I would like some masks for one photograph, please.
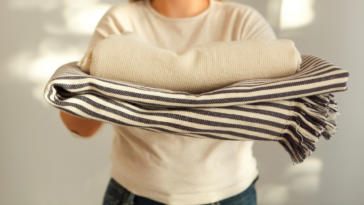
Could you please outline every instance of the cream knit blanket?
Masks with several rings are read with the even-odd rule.
[[[136,33],[126,31],[120,35],[111,35],[97,44],[95,48],[88,50],[83,58],[77,64],[82,70],[90,75],[112,80],[116,80],[134,83],[176,91],[182,91],[197,94],[214,90],[243,80],[276,78],[288,76],[292,75],[299,71],[302,60],[299,51],[296,49],[293,41],[287,39],[273,40],[248,40],[227,42],[223,41],[207,43],[182,50],[176,53],[172,51],[154,46],[144,42],[138,37]]]

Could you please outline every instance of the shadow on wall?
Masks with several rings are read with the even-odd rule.
[[[75,44],[68,40],[71,38],[76,37],[87,39],[90,38],[99,20],[102,16],[112,5],[101,3],[97,0],[76,0],[78,1],[66,0],[10,0],[7,6],[13,11],[39,10],[43,12],[61,11],[61,24],[51,21],[46,18],[42,19],[43,29],[46,35],[38,44],[38,48],[31,49],[21,49],[11,58],[7,64],[10,74],[32,83],[33,97],[45,106],[50,106],[43,100],[43,93],[45,85],[51,76],[58,67],[66,63],[73,61],[77,61],[83,56],[88,44],[86,40]]]
[[[269,184],[259,185],[259,188],[257,188],[257,195],[259,204],[266,205],[278,205],[285,204],[289,201],[290,197],[294,194],[298,195],[307,196],[314,194],[318,192],[320,187],[320,175],[323,168],[322,160],[316,157],[311,156],[306,159],[305,163],[294,165],[288,164],[282,173],[276,177],[285,180],[284,183],[278,184]]]

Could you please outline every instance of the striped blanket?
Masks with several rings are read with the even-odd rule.
[[[321,58],[310,55],[301,55],[302,61],[300,72],[293,75],[281,78],[246,80],[215,90],[199,94],[175,91],[126,82],[110,80],[92,76],[81,71],[76,62],[66,64],[57,69],[47,84],[44,93],[45,100],[53,106],[68,113],[81,117],[91,119],[122,126],[131,126],[155,132],[172,133],[182,137],[209,138],[220,140],[237,140],[278,141],[291,157],[293,164],[301,163],[316,149],[316,144],[322,135],[327,141],[334,135],[337,129],[336,118],[338,114],[338,108],[333,93],[347,90],[348,72]]]

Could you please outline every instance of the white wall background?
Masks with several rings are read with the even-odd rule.
[[[109,157],[112,139],[112,129],[110,125],[104,125],[96,135],[89,139],[73,138],[62,124],[58,110],[45,103],[42,96],[44,87],[54,70],[67,62],[79,60],[83,54],[96,24],[105,11],[113,4],[126,2],[121,0],[1,0],[0,4],[0,91],[1,134],[0,139],[0,205],[26,204],[31,205],[100,205],[109,179],[110,162]],[[277,204],[282,205],[355,205],[364,204],[363,190],[364,174],[364,145],[363,123],[364,109],[362,105],[364,98],[362,77],[364,73],[362,62],[364,50],[364,29],[362,21],[364,20],[364,1],[360,0],[332,1],[333,0],[236,0],[236,2],[251,5],[263,14],[271,24],[279,38],[292,39],[301,53],[319,56],[332,62],[350,72],[348,91],[335,94],[339,107],[338,131],[334,138],[328,141],[321,139],[316,150],[304,163],[293,166],[289,157],[278,143],[264,142],[255,142],[254,150],[260,172],[260,178],[257,183],[258,204],[263,205]]]

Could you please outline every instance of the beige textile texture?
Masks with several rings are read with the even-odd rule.
[[[243,80],[277,78],[292,75],[299,71],[302,60],[300,53],[296,48],[294,42],[288,39],[268,40],[256,39],[252,40],[212,42],[198,45],[175,52],[169,50],[156,47],[140,40],[136,33],[126,31],[119,35],[111,35],[97,44],[93,49],[89,49],[78,64],[82,71],[101,78],[123,81],[176,91],[182,91],[197,94],[214,90],[230,85]]]

